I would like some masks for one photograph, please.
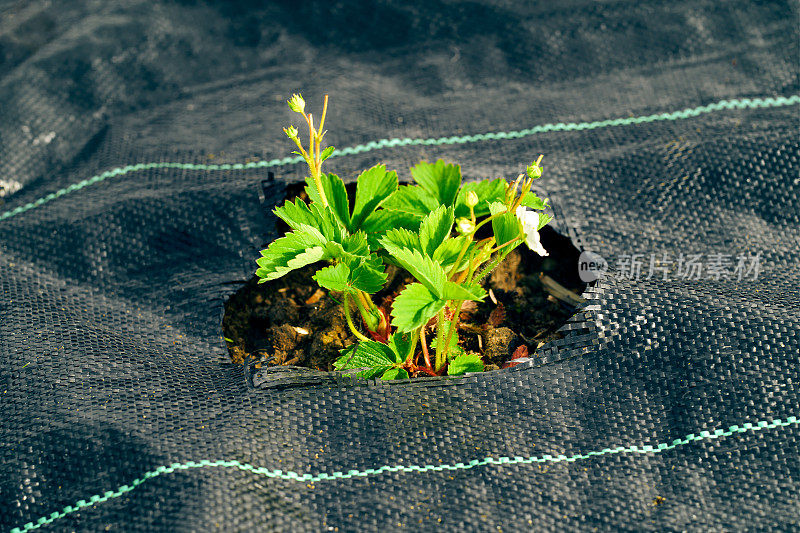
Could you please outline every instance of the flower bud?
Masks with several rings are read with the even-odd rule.
[[[305,103],[301,95],[299,94],[293,94],[291,100],[290,98],[287,102],[291,110],[295,112],[301,113],[304,111]]]
[[[475,229],[475,226],[469,218],[461,218],[457,219],[456,223],[457,231],[462,234],[467,234],[471,232]]]
[[[287,128],[283,128],[283,130],[287,136],[291,139],[296,139],[298,134],[298,130],[295,126],[291,125]]]
[[[533,163],[527,167],[526,172],[528,177],[532,180],[540,178],[542,174],[542,169],[537,163]]]
[[[477,194],[473,191],[469,191],[467,194],[466,198],[466,202],[465,202],[468,207],[473,208],[478,204],[479,200],[479,198]]]

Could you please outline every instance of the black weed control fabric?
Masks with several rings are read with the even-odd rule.
[[[0,525],[4,531],[346,531],[423,530],[469,531],[787,531],[800,529],[800,290],[800,165],[798,150],[798,14],[796,2],[626,1],[395,3],[74,1],[0,3],[0,431]],[[352,180],[359,170],[383,161],[404,176],[419,159],[458,161],[466,178],[512,177],[541,152],[546,156],[541,186],[557,211],[557,230],[608,261],[609,271],[583,295],[590,301],[565,327],[565,338],[546,346],[530,362],[511,369],[450,380],[344,386],[325,383],[268,388],[229,362],[221,332],[222,304],[254,271],[258,249],[277,236],[269,210],[282,198],[282,184],[302,178],[300,167],[282,161],[292,149],[280,129],[293,119],[284,99],[301,90],[313,106],[330,93],[329,141],[341,150],[327,167]],[[263,188],[269,170],[277,181]]]

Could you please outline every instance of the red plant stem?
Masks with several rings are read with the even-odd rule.
[[[432,367],[428,350],[425,334],[425,326],[423,325],[420,331],[420,339],[425,362],[428,369],[432,369]]]
[[[387,339],[387,343],[389,337],[391,333],[391,328],[390,321],[384,310],[380,307],[376,307],[381,316],[379,327],[383,336]]]

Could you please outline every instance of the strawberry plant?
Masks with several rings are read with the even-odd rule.
[[[288,102],[290,108],[305,119],[309,138],[304,144],[295,125],[283,129],[309,167],[305,190],[309,202],[299,198],[285,202],[273,212],[289,225],[290,231],[261,251],[256,273],[260,282],[274,280],[297,268],[319,263],[323,265],[312,277],[315,282],[340,298],[349,329],[359,342],[342,351],[334,368],[363,378],[402,379],[420,375],[456,375],[484,370],[479,354],[463,352],[458,343],[459,314],[465,301],[483,301],[487,294],[480,283],[512,250],[523,243],[540,255],[547,255],[539,239],[539,230],[552,219],[543,212],[548,203],[530,191],[533,181],[542,175],[541,156],[511,183],[502,178],[463,182],[460,167],[440,160],[433,163],[421,162],[410,169],[414,184],[400,185],[397,173],[380,164],[363,171],[358,177],[352,203],[343,180],[337,174],[322,172],[322,165],[334,152],[334,146],[322,147],[328,99],[326,95],[319,123],[315,126],[313,114],[306,112],[304,99],[295,93]],[[373,295],[385,287],[389,265],[404,270],[413,280],[396,296],[389,314],[373,302]],[[429,326],[434,333],[427,339]]]

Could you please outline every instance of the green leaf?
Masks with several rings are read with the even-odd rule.
[[[361,225],[361,229],[366,233],[370,249],[376,251],[382,248],[379,241],[390,229],[407,229],[417,233],[419,228],[421,217],[400,211],[393,211],[386,209],[380,209],[371,213]]]
[[[382,289],[387,277],[382,265],[378,268],[368,262],[363,262],[354,268],[350,274],[349,284],[354,288],[370,294],[377,292]]]
[[[411,169],[411,173],[416,182],[426,191],[431,195],[438,200],[439,204],[447,206],[453,205],[461,183],[461,170],[459,165],[446,164],[441,160],[437,160],[436,163],[421,162]]]
[[[344,228],[348,228],[350,224],[349,201],[347,192],[343,181],[336,174],[326,174],[324,173],[320,175],[320,181],[330,208],[338,221]],[[312,202],[322,204],[320,195],[313,180],[309,176],[305,190]]]
[[[397,327],[399,332],[410,332],[425,324],[444,307],[446,301],[439,298],[420,283],[413,283],[408,285],[394,300],[392,308],[392,324]]]
[[[350,292],[350,287],[348,282],[350,270],[345,263],[340,263],[336,265],[326,267],[320,270],[312,277],[322,287],[329,290],[339,292]]]
[[[376,270],[382,271],[384,267],[384,261],[378,254],[373,254],[363,260],[364,263],[369,266]]]
[[[357,262],[357,258],[355,258],[345,252],[343,247],[340,243],[333,241],[328,241],[322,246],[328,256],[333,259],[343,260],[349,266],[349,262]]]
[[[455,346],[451,346],[448,350],[447,357],[448,363],[457,358],[457,357],[466,353],[464,349],[457,345]]]
[[[540,230],[550,222],[553,218],[551,215],[544,213],[539,213],[539,220],[538,224],[537,231]]]
[[[299,253],[292,258],[285,261],[285,263],[271,263],[271,257],[264,257],[260,258],[256,261],[261,268],[256,269],[256,275],[261,278],[258,283],[262,283],[279,278],[291,271],[325,259],[325,254],[322,246],[316,246],[305,250]],[[267,267],[262,265],[268,264]]]
[[[409,379],[409,374],[405,369],[399,368],[391,368],[385,371],[381,379],[384,380],[388,380]]]
[[[298,229],[272,242],[267,249],[261,251],[261,257],[256,261],[259,267],[256,272],[260,283],[279,278],[294,269],[328,258],[322,246],[326,241],[323,235],[315,228],[305,225],[300,225]]]
[[[498,216],[491,221],[495,240],[498,246],[502,245],[522,235],[521,228],[521,224],[515,214],[507,212]],[[506,209],[505,205],[495,202],[490,205],[492,215],[499,213]],[[505,248],[502,253],[507,253]]]
[[[349,346],[343,349],[339,349],[340,356],[338,357],[336,362],[333,363],[336,368],[336,364],[341,360],[344,361],[348,360],[353,354],[357,348],[358,344],[357,343]]]
[[[320,157],[320,161],[324,161],[332,155],[336,147],[330,146],[328,147],[327,147],[321,152]]]
[[[310,205],[311,211],[317,221],[319,229],[328,241],[340,242],[348,234],[346,229],[330,207],[324,207],[320,202],[315,202]]]
[[[354,373],[354,376],[358,378],[370,379],[382,376],[386,371],[392,368],[391,366],[380,366],[368,368],[364,368],[362,371]]]
[[[492,180],[473,181],[465,183],[460,190],[455,205],[455,217],[467,217],[471,214],[469,208],[466,204],[466,196],[471,191],[475,192],[479,198],[479,202],[474,208],[475,215],[479,218],[489,214],[489,204],[496,202],[503,202],[508,184],[505,179],[499,178]]]
[[[394,359],[394,354],[390,347],[382,343],[368,340],[359,342],[355,349],[343,353],[334,364],[335,369],[340,371],[345,370],[361,370],[354,375],[368,379],[381,375],[395,364]]]
[[[329,266],[318,271],[313,277],[320,286],[332,291],[352,293],[357,289],[371,294],[380,290],[386,281],[386,275],[383,269],[383,264],[377,256],[369,258],[354,258],[350,264],[353,265],[352,271],[347,262],[341,262],[333,266]]]
[[[453,207],[440,206],[424,218],[420,227],[420,234],[419,239],[422,251],[427,255],[432,257],[437,249],[450,235],[454,220]]]
[[[298,229],[287,233],[284,237],[277,239],[270,244],[268,248],[260,251],[261,257],[270,257],[276,254],[293,254],[311,247],[318,246],[326,242],[324,235],[317,229],[307,225],[301,225]]]
[[[317,203],[322,204],[321,196],[318,191],[317,185],[311,176],[306,176],[305,181],[306,181],[306,185],[304,189],[307,195],[312,203]],[[328,197],[328,191],[325,186],[325,182],[321,179],[326,197]]]
[[[419,251],[396,246],[386,238],[380,240],[391,257],[395,260],[412,275],[415,279],[421,283],[438,298],[441,297],[444,284],[446,280],[446,274],[442,267],[431,258],[427,256],[423,256]]]
[[[417,186],[405,185],[399,187],[385,202],[383,207],[391,210],[398,211],[417,217],[421,219],[440,205],[439,199],[422,188]]]
[[[422,247],[420,243],[420,239],[417,234],[409,230],[402,228],[392,229],[387,231],[384,240],[399,248],[406,248],[412,250],[422,251]]]
[[[398,363],[403,363],[409,355],[409,353],[412,347],[412,340],[416,332],[405,333],[396,332],[389,337],[389,345],[395,354],[395,361]]]
[[[283,206],[276,208],[273,212],[280,218],[289,225],[291,229],[296,230],[303,224],[314,227],[319,227],[319,222],[305,202],[298,197],[294,202],[287,200]]]
[[[461,375],[467,372],[482,372],[484,369],[484,364],[479,355],[471,353],[460,355],[448,364],[448,375],[456,376],[457,375]]]
[[[398,178],[395,171],[387,172],[385,165],[377,165],[362,172],[357,179],[356,197],[351,221],[349,226],[350,232],[359,229],[368,217],[398,189]]]
[[[442,296],[442,299],[449,300],[460,300],[481,301],[486,297],[487,293],[480,285],[475,283],[469,284],[457,284],[448,280],[445,284]]]
[[[525,195],[522,200],[521,205],[534,209],[538,210],[542,210],[548,207],[548,200],[539,198],[534,192],[528,191]]]
[[[327,259],[335,259],[345,264],[352,270],[362,263],[371,259],[368,253],[364,255],[357,255],[346,251],[342,244],[330,241],[323,246]]]
[[[323,247],[328,258],[335,259],[347,265],[351,271],[355,269],[361,264],[368,261],[377,270],[382,271],[382,264],[376,256],[370,256],[370,254],[365,234],[359,231],[342,239],[342,243],[332,241],[328,241]]]
[[[348,254],[360,257],[368,257],[370,253],[366,234],[362,231],[358,231],[343,238],[342,241],[343,250]]]
[[[503,202],[495,201],[497,202],[492,202],[489,204],[490,214],[493,215],[500,213],[504,211],[508,211],[506,206]]]
[[[326,255],[322,246],[317,246],[305,250],[297,255],[287,263],[287,270],[286,272],[300,268],[328,258]]]
[[[449,238],[442,243],[433,255],[433,259],[440,264],[445,271],[449,271],[453,266],[465,244],[468,240],[466,236],[462,235],[454,238]],[[471,240],[466,253],[463,255],[459,265],[455,271],[458,272],[462,270],[467,266],[471,252],[476,246]]]

